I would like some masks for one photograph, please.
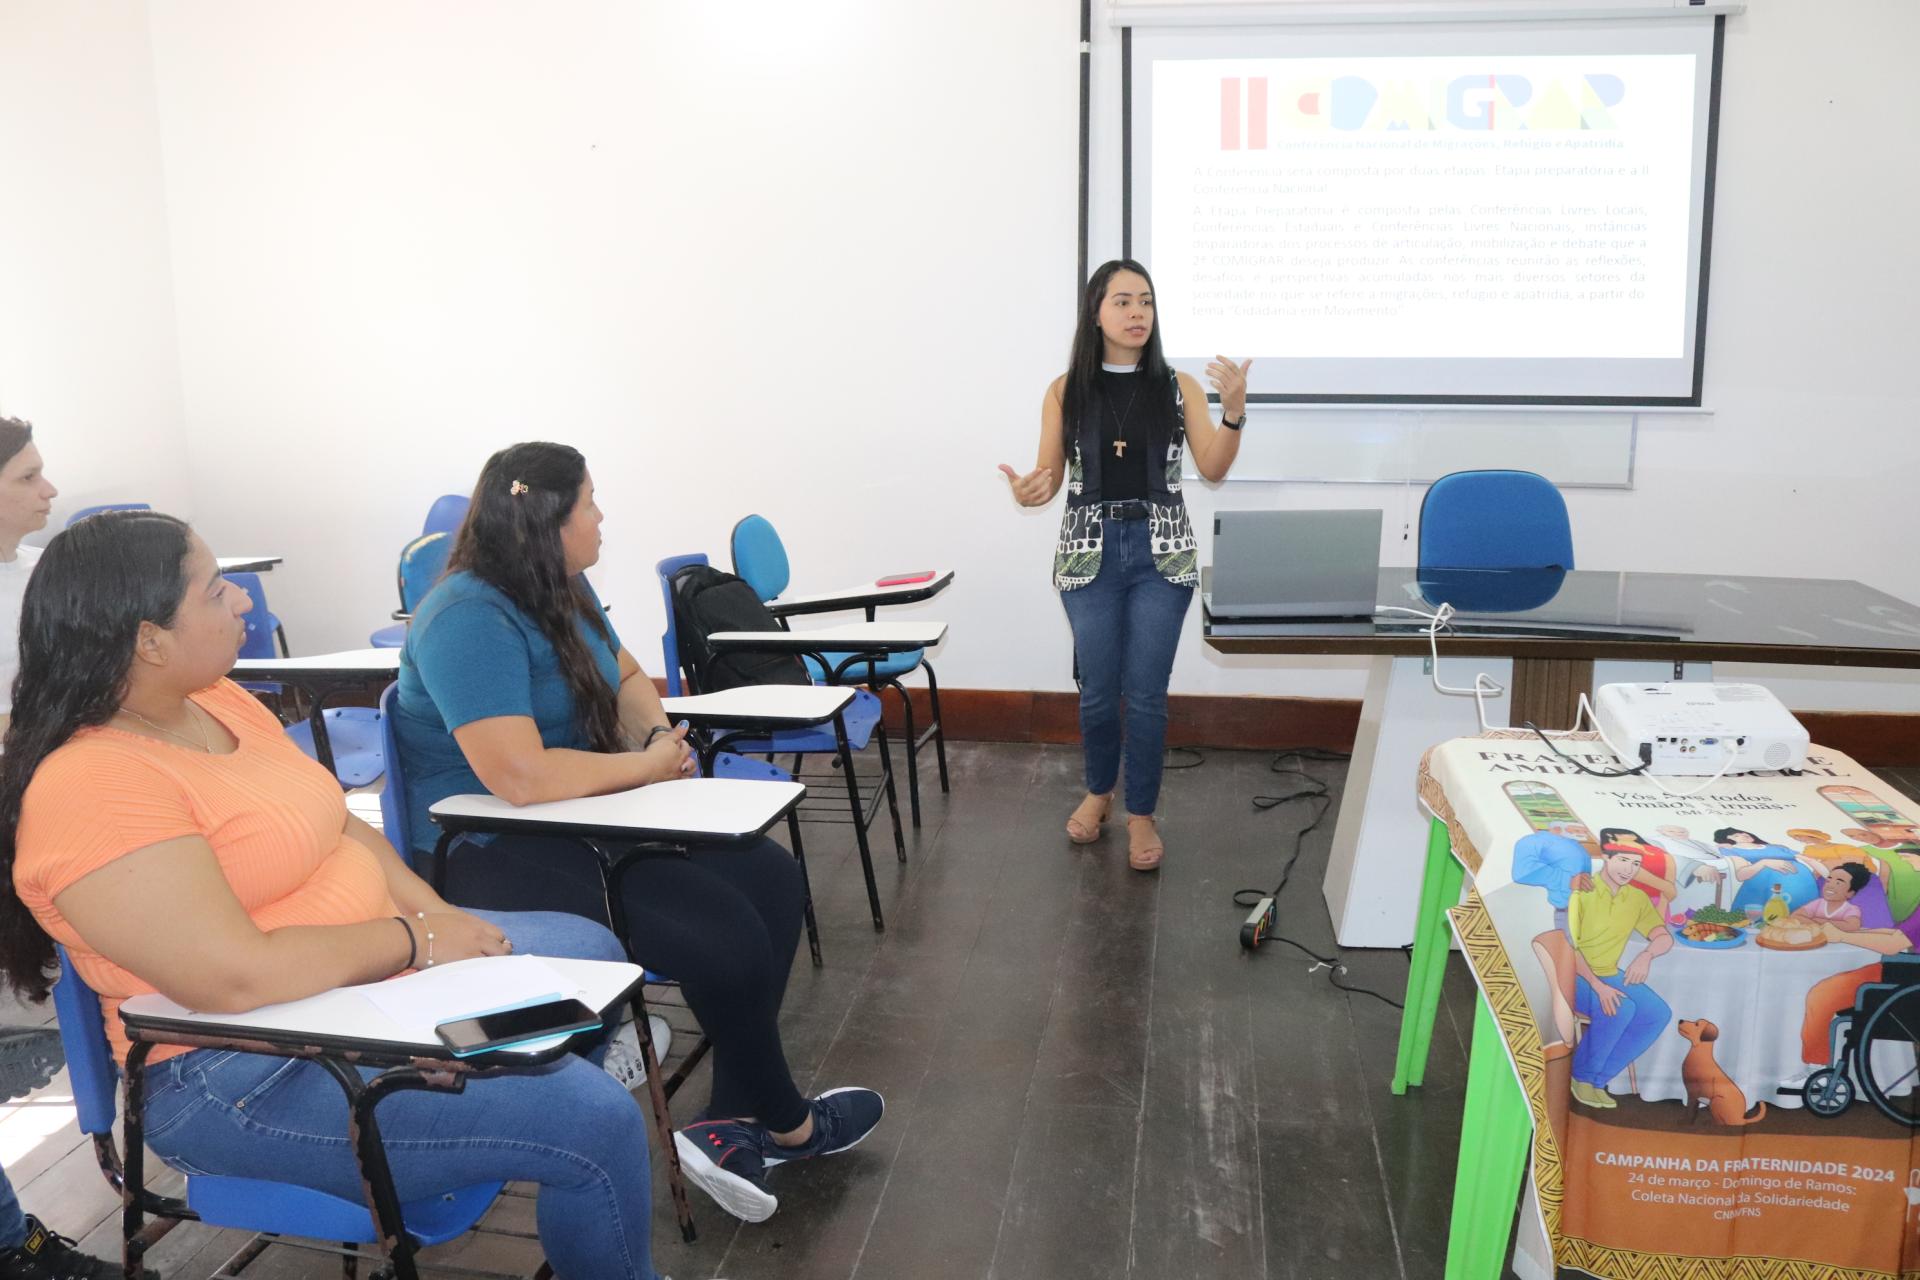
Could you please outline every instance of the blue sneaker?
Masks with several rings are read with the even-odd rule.
[[[770,1141],[760,1126],[729,1119],[694,1122],[675,1133],[675,1143],[683,1171],[727,1212],[747,1222],[758,1223],[772,1216],[779,1202],[766,1186],[763,1146]]]
[[[844,1152],[859,1144],[872,1132],[884,1115],[884,1099],[875,1090],[856,1087],[846,1087],[827,1091],[811,1100],[815,1132],[806,1144],[796,1147],[779,1146],[768,1134],[761,1151],[764,1167],[769,1168],[788,1162]]]

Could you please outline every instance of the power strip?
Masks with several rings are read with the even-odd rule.
[[[1259,900],[1243,925],[1240,934],[1240,941],[1243,948],[1250,951],[1257,949],[1274,928],[1277,918],[1275,899],[1270,895]]]

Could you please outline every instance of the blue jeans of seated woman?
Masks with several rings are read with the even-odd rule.
[[[591,1059],[568,1057],[541,1069],[470,1080],[462,1093],[401,1092],[382,1102],[377,1114],[396,1187],[403,1202],[486,1181],[531,1181],[539,1184],[536,1210],[541,1244],[557,1274],[571,1280],[611,1277],[656,1280],[650,1253],[651,1187],[647,1121],[639,1104]],[[203,1048],[162,1062],[148,1071],[147,1146],[180,1171],[289,1181],[363,1203],[359,1170],[348,1136],[348,1104],[339,1084],[316,1063]],[[624,951],[609,930],[577,916],[554,912],[475,912],[507,933],[516,954],[624,961]]]
[[[1115,521],[1105,520],[1101,567],[1091,584],[1060,593],[1074,636],[1080,684],[1080,718],[1087,792],[1101,796],[1113,790],[1118,779],[1124,739],[1126,766],[1125,808],[1130,815],[1150,815],[1155,811],[1162,777],[1170,672],[1193,587],[1170,584],[1154,567],[1148,520]]]

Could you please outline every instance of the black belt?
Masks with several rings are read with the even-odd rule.
[[[1143,500],[1134,499],[1118,501],[1104,502],[1097,504],[1101,512],[1103,519],[1121,521],[1149,519],[1152,508]]]

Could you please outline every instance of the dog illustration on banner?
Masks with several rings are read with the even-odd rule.
[[[1765,1117],[1768,1104],[1760,1102],[1756,1113],[1748,1117],[1746,1096],[1715,1060],[1713,1046],[1720,1034],[1718,1026],[1708,1019],[1678,1021],[1677,1032],[1693,1045],[1685,1057],[1682,1071],[1690,1122],[1696,1118],[1703,1103],[1713,1120],[1722,1125],[1738,1126],[1756,1123]]]

